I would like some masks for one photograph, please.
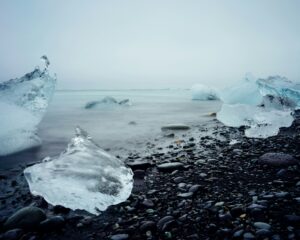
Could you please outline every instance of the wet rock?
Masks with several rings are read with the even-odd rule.
[[[243,237],[244,230],[242,229],[238,229],[240,230],[235,231],[233,235],[233,239],[241,239],[242,235]]]
[[[164,134],[164,137],[170,138],[174,138],[175,136],[175,134],[173,133],[167,133],[169,134]]]
[[[144,202],[143,200],[142,205],[149,208],[154,207],[154,204],[152,200],[148,199],[144,199]]]
[[[172,180],[176,183],[179,183],[183,181],[185,179],[182,177],[177,177]]]
[[[39,208],[29,206],[31,207],[25,207],[21,209],[8,218],[4,224],[3,228],[8,229],[20,228],[23,229],[36,229],[42,221],[46,219],[46,215],[45,215],[44,211]]]
[[[157,229],[160,231],[164,231],[168,226],[169,225],[174,221],[174,217],[172,216],[166,216],[162,218],[157,222]]]
[[[231,209],[230,212],[233,217],[236,218],[243,214],[244,212],[243,208],[241,207],[235,207]]]
[[[144,170],[150,167],[151,167],[151,163],[146,161],[135,161],[133,162],[128,162],[126,163],[128,167],[129,166],[132,170],[136,170],[139,169]]]
[[[271,225],[268,224],[263,222],[255,222],[254,225],[255,228],[260,229],[264,229],[268,230],[271,229]]]
[[[134,179],[143,179],[145,176],[145,171],[143,170],[136,170],[132,173],[134,173]]]
[[[161,171],[166,172],[170,172],[174,170],[181,169],[182,169],[184,165],[182,163],[178,162],[172,162],[170,163],[165,163],[157,165],[157,168]]]
[[[187,236],[187,238],[185,239],[190,240],[196,240],[200,239],[198,234],[194,234]]]
[[[255,234],[258,239],[264,239],[271,236],[272,234],[272,232],[270,230],[266,229],[261,229],[257,231],[256,232]]]
[[[161,128],[163,131],[168,130],[186,130],[190,129],[190,127],[184,124],[168,124],[170,125],[166,125]]]
[[[189,188],[189,192],[196,193],[201,187],[201,186],[197,184],[195,185],[194,185]]]
[[[219,217],[220,221],[225,222],[231,221],[232,219],[232,218],[231,214],[227,213],[223,214],[220,214]]]
[[[188,192],[184,193],[180,193],[176,196],[183,198],[191,198],[192,197],[194,193],[192,192]]]
[[[50,218],[49,218],[41,222],[39,228],[42,231],[46,232],[55,231],[61,229],[65,224],[65,219],[61,216],[55,216]]]
[[[224,202],[218,202],[214,204],[216,205],[214,206],[219,207],[224,205]]]
[[[10,230],[4,233],[2,238],[0,237],[1,239],[6,240],[16,240],[20,239],[21,235],[22,237],[23,231],[22,229],[13,229],[11,230]]]
[[[143,232],[145,232],[149,230],[150,230],[150,231],[155,229],[156,227],[156,226],[155,222],[151,221],[146,221],[145,223],[144,221],[140,227],[140,230]]]
[[[112,240],[124,240],[129,239],[129,235],[127,234],[115,234],[117,235],[113,235],[109,238]]]
[[[56,214],[68,214],[70,211],[70,209],[62,206],[61,205],[57,205],[53,207],[53,212]]]
[[[286,167],[298,164],[298,160],[294,158],[294,157],[288,154],[282,153],[275,153],[271,152],[263,155],[258,159],[258,163],[274,167]]]
[[[296,215],[285,215],[284,218],[285,223],[289,225],[295,226],[299,226],[300,228],[300,216]]]
[[[263,210],[259,208],[255,208],[251,210],[250,213],[251,217],[256,221],[261,221],[265,220],[265,214]]]
[[[249,232],[247,232],[243,234],[243,239],[246,240],[255,240],[255,236],[251,233]]]

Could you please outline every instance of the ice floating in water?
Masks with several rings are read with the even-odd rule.
[[[221,99],[224,103],[220,112],[217,113],[217,118],[226,125],[234,127],[246,126],[248,127],[245,131],[246,137],[265,138],[271,136],[277,135],[281,127],[289,127],[292,123],[294,119],[292,114],[295,109],[299,107],[300,99],[300,85],[291,82],[284,78],[277,76],[264,79],[255,79],[248,75],[242,83],[231,88],[221,94]]]
[[[37,126],[43,117],[54,92],[56,79],[50,76],[47,70],[47,66],[42,72],[38,67],[32,72],[20,78],[14,79],[1,83],[0,84],[0,109],[1,113],[0,122],[0,156],[6,155],[40,145],[41,141],[36,134],[36,130]]]
[[[215,89],[209,87],[201,84],[196,84],[191,88],[192,94],[192,99],[195,100],[204,100],[202,101],[209,100],[218,100],[219,98],[217,93]]]
[[[95,107],[100,105],[101,106],[130,106],[131,104],[129,100],[130,99],[125,99],[118,102],[115,98],[108,96],[99,101],[93,101],[89,102],[85,105],[85,109],[90,109],[95,108]]]
[[[76,135],[63,153],[55,158],[49,158],[45,161],[25,169],[24,174],[29,185],[32,194],[42,196],[48,202],[54,205],[61,205],[76,210],[76,209],[85,210],[93,214],[98,214],[109,206],[125,201],[130,196],[133,185],[133,174],[130,168],[127,168],[121,160],[112,156],[103,150],[93,142],[91,138],[81,128],[76,128]]]

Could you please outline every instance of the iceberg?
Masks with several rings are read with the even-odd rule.
[[[200,84],[196,84],[191,88],[192,94],[192,100],[203,100],[201,101],[210,100],[219,100],[219,98],[216,90],[207,86]]]
[[[89,102],[85,105],[85,109],[92,109],[100,105],[105,107],[110,106],[130,106],[131,104],[129,100],[130,99],[125,99],[118,102],[115,98],[108,96],[99,101],[93,101]]]
[[[217,114],[217,119],[228,126],[235,127],[246,126],[245,134],[247,137],[258,138],[264,138],[277,135],[281,127],[288,127],[293,123],[294,119],[293,114],[294,110],[298,108],[300,103],[300,84],[292,82],[283,77],[277,76],[272,76],[265,79],[255,79],[254,77],[247,75],[244,81],[221,93],[220,97],[223,102],[222,108]]]
[[[0,84],[0,109],[2,113],[0,120],[0,156],[7,155],[40,145],[41,141],[36,133],[38,125],[46,112],[47,108],[55,90],[56,78],[49,75],[48,70],[49,60],[44,56],[42,57],[48,61],[45,65],[45,68],[42,70],[38,67],[33,71],[20,78],[14,79],[1,83]]]
[[[111,205],[115,205],[124,201],[130,196],[133,185],[133,174],[131,169],[127,167],[121,160],[111,155],[100,148],[85,131],[77,126],[75,136],[68,145],[66,150],[58,156],[53,158],[48,157],[42,162],[29,167],[24,170],[24,175],[29,185],[30,190],[32,194],[41,196],[48,202],[53,205],[61,205],[74,210],[85,210],[96,215]]]

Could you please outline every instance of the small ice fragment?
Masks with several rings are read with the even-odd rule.
[[[192,100],[200,100],[204,101],[209,100],[219,100],[219,98],[216,90],[210,87],[200,84],[196,84],[191,88],[192,94]]]
[[[126,99],[122,100],[119,102],[114,98],[109,96],[105,97],[102,100],[98,101],[93,101],[86,103],[85,108],[86,109],[92,109],[97,107],[98,106],[104,107],[119,106],[130,106],[131,104],[129,100],[130,99]]]

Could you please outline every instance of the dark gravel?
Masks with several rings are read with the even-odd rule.
[[[0,172],[0,239],[19,239],[26,240],[43,239],[47,240],[70,239],[203,239],[300,239],[300,121],[296,120],[291,128],[281,129],[280,135],[266,139],[250,139],[243,137],[242,129],[226,128],[215,120],[210,120],[210,134],[207,134],[207,126],[196,127],[200,137],[186,136],[174,137],[173,143],[165,148],[157,147],[157,151],[145,157],[131,156],[126,160],[133,169],[135,174],[135,182],[133,192],[126,202],[111,207],[99,216],[93,216],[83,212],[75,212],[60,206],[52,206],[48,204],[40,197],[32,197],[22,174],[22,168],[11,169],[10,171]],[[41,209],[47,215],[47,219],[34,223],[30,230],[22,229],[3,229],[7,218],[20,209],[29,206],[34,206]],[[270,160],[266,161],[261,160],[265,153],[268,157],[283,156],[294,164],[269,164]],[[231,139],[235,139],[239,142],[230,146]]]

